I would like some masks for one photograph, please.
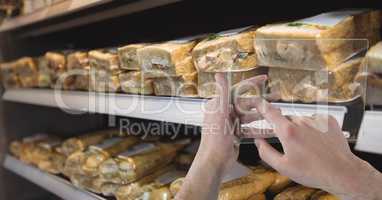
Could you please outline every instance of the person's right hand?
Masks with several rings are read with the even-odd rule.
[[[282,174],[289,177],[296,182],[309,187],[318,188],[322,189],[344,199],[358,199],[363,200],[380,199],[382,180],[381,174],[367,163],[355,156],[351,151],[341,129],[334,118],[326,116],[304,117],[292,117],[289,119],[282,115],[280,110],[274,107],[263,99],[258,98],[251,100],[249,104],[253,107],[270,123],[274,126],[274,133],[279,139],[283,147],[284,153],[280,153],[263,139],[254,139],[259,152],[260,157],[267,163]],[[244,133],[248,137],[258,137],[258,134],[253,131]]]

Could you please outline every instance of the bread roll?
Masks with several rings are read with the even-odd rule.
[[[119,74],[119,78],[121,85],[121,90],[126,93],[150,95],[154,93],[153,85],[153,81],[150,79],[146,79],[143,74],[139,71],[124,71]]]
[[[186,40],[178,40],[170,41],[165,43],[149,45],[145,47],[138,49],[137,52],[139,63],[143,72],[144,72],[146,77],[150,78],[155,77],[162,77],[181,76],[195,73],[196,70],[192,62],[191,52],[196,43],[194,40],[184,39]]]
[[[338,66],[332,70],[326,71],[317,71],[276,68],[269,68],[269,87],[271,88],[271,92],[278,95],[284,101],[301,101],[306,103],[315,102],[335,102],[348,101],[361,94],[362,85],[356,82],[355,78],[361,67],[361,58],[357,58],[349,61]]]
[[[309,188],[302,186],[298,185],[300,186],[296,186],[288,188],[282,192],[277,195],[274,199],[275,200],[310,200],[310,199],[312,196],[317,190],[315,189]]]
[[[154,88],[154,92],[156,96],[177,96],[192,97],[196,97],[198,96],[197,87],[197,74],[196,72],[192,74],[186,74],[182,76],[176,77],[168,77],[154,78],[153,81]]]
[[[45,56],[40,56],[42,57],[37,58],[38,68],[38,87],[42,88],[46,88],[51,87],[52,83],[51,74],[50,70],[48,66],[48,62]]]
[[[50,71],[51,77],[51,86],[52,88],[61,89],[70,89],[72,86],[74,82],[74,78],[67,73],[67,63],[66,56],[68,52],[48,52],[45,54],[45,58],[47,62],[47,65]]]
[[[257,61],[255,52],[253,44],[255,33],[255,28],[251,27],[246,28],[233,30],[216,34],[209,37],[197,44],[193,50],[192,53],[194,60],[195,65],[199,72],[212,72],[235,71],[240,71],[242,70],[247,71],[256,67]]]
[[[118,55],[119,61],[121,65],[121,69],[126,70],[139,70],[141,69],[139,63],[137,54],[137,50],[147,46],[147,44],[142,44],[144,43],[140,44],[132,44],[128,45],[118,48]]]
[[[10,62],[6,63],[2,63],[0,66],[1,66],[1,77],[3,85],[6,88],[20,88],[22,85],[18,75],[17,75],[14,62]]]
[[[34,59],[30,57],[24,57],[15,61],[14,66],[14,71],[17,75],[19,78],[21,85],[21,87],[26,88],[30,88],[37,87],[38,85],[38,67],[35,59]]]
[[[74,82],[71,89],[82,90],[89,90],[90,66],[89,62],[88,53],[86,52],[81,51],[77,51],[77,52],[72,53],[67,56],[67,67],[69,72],[73,74]]]
[[[362,49],[367,48],[367,38],[372,46],[378,40],[379,36],[381,16],[380,11],[364,10],[344,10],[325,13],[312,17],[288,23],[266,25],[256,30],[256,34],[255,47],[258,61],[260,66],[281,67],[294,69],[317,70],[336,70],[337,66],[342,63],[352,55]],[[365,39],[363,41],[358,39]]]
[[[89,52],[89,61],[91,69],[91,74],[90,79],[91,89],[100,92],[116,92],[120,90],[120,84],[119,77],[120,69],[118,57],[116,49],[106,49],[102,50],[94,50]]]

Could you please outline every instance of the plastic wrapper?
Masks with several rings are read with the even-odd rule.
[[[186,39],[182,39],[171,41],[165,43],[149,45],[143,48],[137,50],[138,59],[141,67],[142,72],[144,72],[146,77],[150,78],[155,77],[184,76],[182,75],[193,74],[196,70],[192,62],[191,52],[193,48],[196,44],[195,38],[188,38]]]
[[[180,178],[179,178],[172,182],[169,188],[172,195],[173,196],[175,197],[179,191],[180,191],[182,186],[184,182],[184,177]]]
[[[215,96],[216,96],[216,86],[217,84],[215,78],[215,74],[217,73],[205,72],[199,72],[198,75],[198,92],[200,97],[207,98],[211,98]],[[264,68],[256,68],[252,70],[243,71],[239,72],[231,72],[227,73],[228,78],[227,78],[230,82],[231,86],[232,86],[242,81],[255,76],[262,74],[266,74],[266,69]],[[251,90],[242,95],[250,96],[255,95],[260,93],[260,88],[251,88]]]
[[[15,67],[14,62],[9,62],[7,63],[3,63],[0,65],[1,69],[1,75],[2,83],[5,88],[18,88],[22,87],[21,82],[16,72],[15,71]]]
[[[48,52],[45,54],[45,58],[47,62],[47,65],[50,71],[51,81],[51,87],[57,89],[64,89],[66,90],[71,88],[74,82],[74,78],[73,77],[68,75],[67,72],[67,62],[66,55],[70,52],[66,51],[64,52]]]
[[[38,69],[37,65],[36,60],[30,57],[24,57],[19,59],[14,62],[14,73],[16,73],[20,81],[21,85],[21,87],[25,88],[29,88],[38,87]]]
[[[132,200],[137,199],[141,197],[146,193],[150,193],[152,191],[161,187],[161,185],[155,182],[156,179],[165,174],[171,171],[175,170],[175,167],[172,165],[168,165],[170,166],[163,167],[144,177],[133,183],[123,186],[120,187],[115,194],[116,198],[119,200]]]
[[[158,147],[153,148],[138,154],[131,155],[129,152],[125,152],[114,158],[107,160],[101,164],[99,168],[100,174],[102,178],[109,182],[121,184],[127,184],[136,181],[145,176],[151,173],[159,168],[167,165],[174,160],[175,156],[177,155],[177,151],[181,150],[186,144],[176,143],[172,143],[170,144],[158,144]]]
[[[275,174],[270,171],[265,170],[263,171],[254,172],[246,176],[242,177],[222,184],[220,190],[218,200],[237,200],[248,199],[257,194],[262,194],[274,183],[275,179]]]
[[[318,191],[317,189],[310,188],[302,186],[298,185],[300,186],[295,186],[288,188],[282,192],[277,195],[274,199],[275,200],[310,200],[314,193]]]
[[[168,187],[160,187],[162,188],[155,189],[151,192],[150,193],[146,193],[143,198],[147,198],[151,200],[172,200],[173,198],[173,197]]]
[[[118,57],[116,49],[106,49],[102,50],[94,50],[89,52],[89,60],[91,71],[90,69],[91,74],[90,79],[90,89],[99,92],[116,92],[120,91],[120,84],[119,77],[120,69]]]
[[[142,73],[143,72],[137,71],[124,71],[119,74],[119,78],[121,86],[121,90],[126,93],[150,95],[154,93],[153,85],[153,81],[150,79],[146,79]]]
[[[154,78],[153,81],[154,88],[154,92],[156,96],[175,96],[192,97],[196,97],[198,96],[197,85],[197,74],[196,72],[192,74],[186,74],[182,76],[176,77],[168,77]]]
[[[21,160],[25,161],[27,163],[31,163],[29,162],[33,159],[30,158],[31,156],[32,149],[34,149],[38,143],[46,140],[49,138],[48,135],[44,134],[38,134],[28,137],[24,138],[21,140],[17,140],[10,143],[9,149],[12,154]]]
[[[281,100],[289,102],[298,101],[309,103],[312,102],[333,102],[338,103],[350,101],[361,95],[362,91],[365,86],[355,80],[357,74],[362,70],[361,64],[362,58],[356,58],[342,64],[331,70],[316,71],[278,68],[269,68],[269,86],[272,94],[276,94]]]
[[[372,46],[380,37],[381,16],[380,11],[363,10],[345,10],[325,13],[312,17],[288,23],[266,25],[256,30],[255,49],[257,56],[259,66],[280,67],[296,69],[322,70],[323,69],[334,70],[337,66],[345,61],[355,53],[368,48],[368,40]],[[363,38],[361,39],[353,39],[355,38]]]
[[[137,50],[147,46],[147,44],[142,44],[144,43],[140,44],[132,44],[128,45],[118,48],[118,55],[121,69],[126,70],[141,70],[141,68],[139,64],[137,53]]]
[[[119,138],[121,137],[117,138],[114,138],[108,139],[99,144],[90,146],[87,151],[84,152],[86,158],[83,164],[82,165],[82,169],[84,173],[84,175],[92,177],[97,176],[98,176],[98,168],[101,163],[107,159],[120,153],[126,150],[139,142],[139,138],[135,137]]]
[[[100,186],[96,184],[97,180],[97,178],[85,176],[84,175],[74,174],[69,177],[73,185],[79,188],[88,190],[92,192],[100,194],[101,192],[100,188],[97,186]]]
[[[70,89],[83,90],[89,90],[90,74],[90,65],[89,63],[88,52],[78,51],[73,53],[72,53],[67,56],[67,65],[68,71],[70,75],[74,79]]]
[[[111,130],[106,130],[98,131],[90,133],[76,137],[70,138],[64,141],[62,145],[59,149],[60,152],[67,156],[68,156],[76,152],[80,152],[85,150],[88,146],[97,144],[103,141],[103,140],[119,134],[119,130],[115,129],[109,129]]]
[[[254,27],[244,27],[246,28],[241,28],[222,32],[217,34],[211,35],[196,45],[192,52],[193,57],[195,65],[199,72],[216,72],[239,71],[246,71],[255,68],[257,65],[256,56],[253,44],[254,43],[255,29]]]
[[[335,196],[324,191],[320,191],[322,190],[315,192],[312,196],[310,200],[341,200]]]

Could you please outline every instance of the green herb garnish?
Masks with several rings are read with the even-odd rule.
[[[214,40],[218,38],[220,36],[216,34],[211,34],[207,37],[207,41]]]

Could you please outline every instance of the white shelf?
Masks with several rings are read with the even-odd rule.
[[[382,128],[382,111],[366,111],[363,119],[355,148],[358,150],[368,152],[381,154],[382,152],[382,136],[381,132]]]
[[[135,95],[117,94],[93,93],[74,91],[55,91],[47,89],[15,89],[13,90],[7,90],[3,96],[4,100],[9,101],[60,108],[73,114],[84,112],[98,113],[105,114],[138,118],[170,122],[193,125],[201,125],[203,121],[203,112],[205,99],[170,97],[144,96]],[[283,114],[303,116],[321,113],[322,114],[330,114],[334,116],[341,125],[343,123],[344,117],[347,112],[347,108],[343,106],[310,105],[306,104],[293,104],[273,103],[282,109]]]
[[[77,188],[73,186],[70,182],[62,178],[44,172],[32,166],[27,165],[13,157],[8,154],[5,158],[3,165],[5,168],[26,179],[30,181],[63,199],[68,200],[80,199],[83,200],[105,200],[105,199],[94,194]]]
[[[129,0],[131,1],[126,0],[124,4],[110,9],[102,10],[83,16],[79,16],[74,19],[69,19],[59,23],[52,23],[27,34],[35,35],[55,31],[87,24],[111,18],[133,13],[173,3],[180,1],[181,0]],[[29,14],[19,16],[5,20],[0,27],[0,32],[11,31],[22,27],[31,25],[57,17],[67,16],[73,13],[85,10],[89,8],[103,6],[113,1],[111,0],[64,0],[41,9]]]

